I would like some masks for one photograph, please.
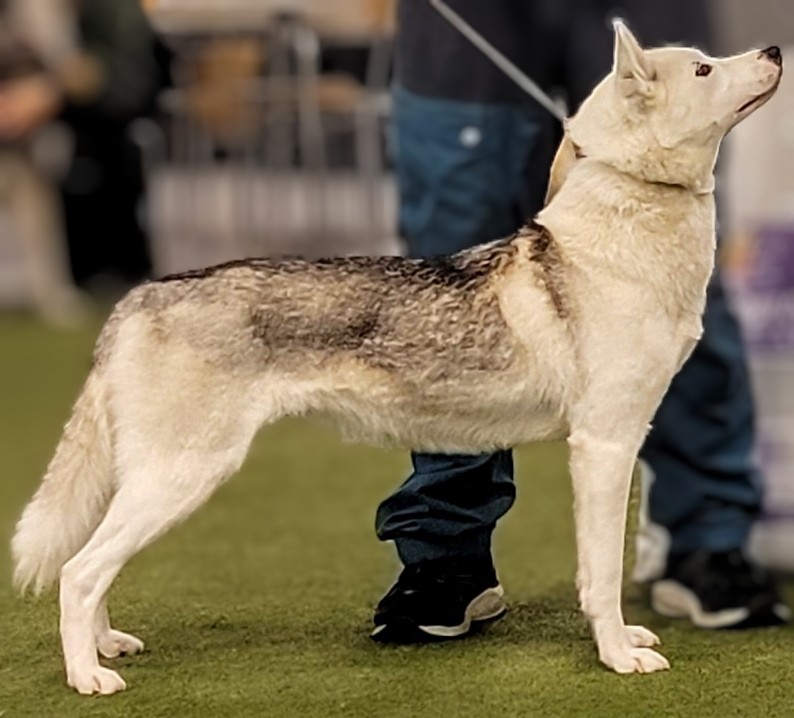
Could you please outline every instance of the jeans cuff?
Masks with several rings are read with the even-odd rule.
[[[711,552],[721,552],[742,549],[746,544],[752,524],[748,522],[735,522],[719,527],[710,526],[706,527],[696,525],[683,527],[671,532],[671,543],[669,552],[673,554],[683,554],[704,549]]]
[[[492,563],[491,552],[491,532],[471,534],[440,541],[432,541],[417,539],[396,539],[395,544],[399,557],[404,565],[416,564],[424,561],[449,558],[450,559],[461,558],[475,560],[486,560]]]

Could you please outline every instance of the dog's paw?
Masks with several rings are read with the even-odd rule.
[[[629,673],[649,673],[669,669],[670,665],[665,657],[647,647],[622,647],[618,649],[601,652],[600,659],[604,665],[618,673],[624,674]]]
[[[651,647],[660,645],[661,641],[657,635],[642,626],[626,626],[625,628],[628,639],[632,647]]]
[[[126,683],[117,672],[98,665],[82,671],[75,671],[68,676],[68,685],[73,688],[79,693],[85,695],[99,694],[104,695],[109,695],[126,689]]]
[[[106,658],[113,658],[124,655],[130,655],[141,653],[144,649],[144,643],[135,636],[111,629],[110,631],[97,637],[97,649],[102,656]]]

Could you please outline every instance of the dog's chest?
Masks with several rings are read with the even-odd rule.
[[[627,268],[635,267],[634,274],[671,317],[687,317],[693,314],[700,316],[704,307],[706,286],[713,271],[715,252],[715,231],[713,201],[709,199],[686,201],[683,207],[666,208],[662,205],[638,219],[633,228],[633,236],[638,241],[626,243],[632,256],[627,264]]]

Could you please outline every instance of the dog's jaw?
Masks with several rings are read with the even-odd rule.
[[[778,75],[777,80],[772,88],[758,95],[751,99],[739,108],[736,113],[736,123],[741,121],[754,112],[769,101],[776,92],[779,86],[782,75]]]

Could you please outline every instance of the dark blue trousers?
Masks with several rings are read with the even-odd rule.
[[[687,551],[702,547],[720,551],[742,546],[760,505],[759,481],[752,459],[754,437],[752,400],[742,339],[717,273],[709,289],[702,341],[675,379],[660,408],[641,454],[656,474],[650,497],[651,519],[670,530],[673,551]],[[400,207],[400,228],[411,256],[444,255],[512,233],[522,221],[521,200],[534,211],[540,208],[545,187],[537,182],[527,198],[527,168],[541,148],[545,117],[533,108],[514,105],[484,105],[423,98],[397,87],[394,93],[394,136]],[[515,500],[512,453],[503,451],[486,456],[413,454],[413,474],[377,509],[376,526],[379,539],[394,541],[404,564],[450,556],[488,556],[493,528]]]

